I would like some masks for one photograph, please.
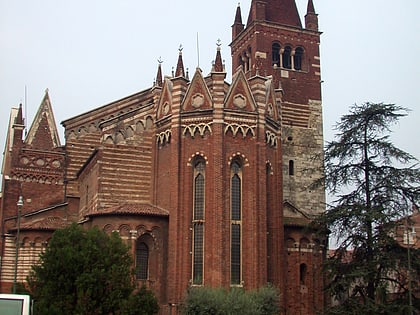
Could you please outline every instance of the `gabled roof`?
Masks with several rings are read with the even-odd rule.
[[[48,92],[46,89],[45,95],[39,107],[32,124],[29,130],[28,134],[25,139],[25,144],[30,145],[33,149],[48,150],[61,146],[56,124]]]

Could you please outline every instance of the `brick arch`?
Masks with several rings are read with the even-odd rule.
[[[237,153],[233,153],[229,158],[229,162],[228,160],[229,167],[231,165],[234,160],[240,161],[243,167],[244,166],[249,166],[249,161],[245,154],[239,153],[241,152],[235,152]]]
[[[130,232],[131,228],[130,226],[126,224],[121,224],[123,225],[120,225],[118,229],[119,231],[120,236],[128,237],[130,236]]]
[[[147,116],[145,120],[145,124],[146,130],[152,129],[154,122],[153,117],[151,116]]]
[[[135,132],[138,134],[144,132],[145,128],[145,123],[142,121],[137,121],[135,125]]]
[[[43,242],[43,239],[40,237],[35,237],[34,241],[35,245],[39,244],[40,246]]]
[[[107,224],[102,228],[104,229],[102,229],[105,233],[110,234],[115,230],[113,225],[111,224]]]
[[[28,237],[24,237],[21,241],[21,243],[24,247],[26,245],[24,244],[29,244],[31,241],[32,240]]]
[[[110,135],[108,135],[104,141],[105,144],[114,144],[114,140],[112,136]]]
[[[127,126],[125,131],[126,133],[126,138],[131,138],[133,137],[135,132],[134,133],[134,128],[130,125],[131,126]]]
[[[266,170],[267,174],[269,172],[270,175],[273,175],[274,173],[274,169],[272,164],[270,160],[267,160],[265,164],[266,166]]]
[[[309,242],[308,238],[304,237],[302,239],[301,237],[299,244],[300,242],[300,248],[303,249],[307,249],[309,247],[310,241]]]
[[[72,140],[77,138],[77,135],[75,131],[74,130],[70,130],[72,131],[68,132],[66,136],[67,140]]]
[[[85,126],[81,126],[78,130],[79,137],[80,136],[82,136],[87,134],[88,132]]]
[[[122,131],[120,131],[116,133],[115,138],[115,142],[116,144],[121,143],[125,141],[125,137]]]
[[[150,232],[146,232],[137,237],[137,243],[140,242],[145,242],[149,249],[151,250],[155,249],[156,245],[156,241],[152,234]]]
[[[193,153],[188,160],[187,164],[188,166],[192,166],[196,160],[200,158],[204,159],[205,163],[208,164],[208,157],[202,152],[198,152]]]
[[[286,239],[286,247],[289,248],[293,248],[295,247],[295,243],[296,243],[295,239],[291,237],[290,237]]]
[[[97,126],[93,123],[91,123],[88,127],[88,131],[90,132],[94,132],[97,131]]]

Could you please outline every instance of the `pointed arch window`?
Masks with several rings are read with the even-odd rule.
[[[295,50],[294,57],[293,55],[294,61],[294,69],[297,70],[302,70],[302,66],[303,54],[304,52],[302,47],[297,47]]]
[[[231,285],[240,285],[242,278],[242,267],[241,265],[242,261],[241,257],[242,229],[242,169],[240,164],[236,161],[234,161],[231,166],[231,245],[230,243],[231,264],[230,268],[231,274]]]
[[[276,43],[273,43],[272,46],[272,63],[273,67],[275,65],[278,67],[280,67],[280,44]]]
[[[148,278],[149,264],[149,249],[145,242],[137,242],[136,249],[136,278],[139,280],[147,280]]]
[[[195,285],[203,285],[204,257],[204,234],[205,212],[205,163],[202,159],[196,162],[194,167],[193,190],[194,199],[193,204],[193,218],[192,222],[193,230],[192,259],[192,283]]]
[[[282,56],[282,62],[283,68],[290,69],[292,68],[292,64],[291,57],[292,50],[290,46],[286,46],[284,49]]]

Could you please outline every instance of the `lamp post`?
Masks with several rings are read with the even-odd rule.
[[[16,239],[15,258],[14,274],[13,289],[13,294],[17,293],[16,292],[17,279],[18,261],[19,248],[20,228],[20,218],[21,210],[23,206],[23,197],[19,195],[19,199],[17,203],[18,210],[17,215],[17,230]]]

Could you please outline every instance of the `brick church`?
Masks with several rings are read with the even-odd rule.
[[[0,292],[10,292],[15,276],[15,252],[18,242],[17,281],[24,282],[30,268],[47,245],[54,231],[75,222],[87,228],[96,226],[109,233],[116,231],[130,246],[134,259],[137,282],[145,284],[155,292],[161,306],[161,314],[176,314],[188,288],[194,286],[259,288],[271,283],[280,289],[282,314],[314,314],[324,306],[321,263],[325,255],[325,240],[317,239],[314,232],[307,228],[313,217],[325,211],[324,190],[311,188],[310,184],[323,174],[309,170],[322,165],[323,138],[318,18],[312,0],[308,0],[303,26],[294,0],[252,0],[246,23],[242,21],[241,7],[237,8],[231,30],[232,82],[228,83],[220,45],[215,48],[215,57],[212,68],[206,76],[199,67],[190,76],[184,69],[182,51],[178,52],[178,62],[171,75],[164,76],[159,63],[154,86],[61,122],[65,132],[65,145],[60,143],[51,102],[47,91],[26,135],[22,107],[12,108],[2,166]]]

